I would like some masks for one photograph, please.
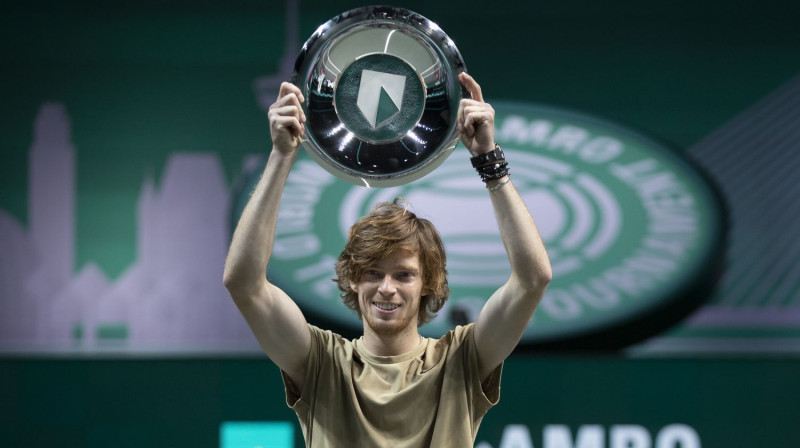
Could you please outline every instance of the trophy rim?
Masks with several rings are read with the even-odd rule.
[[[309,113],[307,104],[309,100],[305,87],[308,71],[313,68],[318,56],[324,52],[339,37],[368,21],[377,24],[399,25],[424,38],[429,46],[436,51],[436,56],[456,81],[454,89],[459,93],[458,98],[469,98],[468,92],[457,80],[459,74],[467,70],[462,56],[452,39],[433,21],[413,11],[400,7],[372,5],[355,8],[339,14],[319,26],[303,45],[296,59],[290,82],[299,87],[306,97],[306,101],[302,105],[305,112]],[[307,126],[303,145],[310,156],[321,166],[336,177],[356,185],[371,187],[387,187],[403,185],[424,177],[442,164],[458,144],[458,129],[453,119],[438,148],[426,159],[419,164],[403,170],[386,174],[374,174],[361,172],[342,165],[328,155],[318,143]],[[359,136],[358,139],[365,144],[376,144]]]

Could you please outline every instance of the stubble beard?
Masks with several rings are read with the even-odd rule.
[[[372,316],[374,315],[369,314],[365,316],[362,313],[362,319],[365,319],[367,324],[374,333],[380,336],[397,336],[409,330],[412,324],[412,319],[416,317],[416,313],[414,316],[404,315],[399,318],[388,321]],[[372,306],[371,302],[368,306]]]

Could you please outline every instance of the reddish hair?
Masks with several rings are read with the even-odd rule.
[[[358,300],[358,294],[350,288],[350,284],[358,282],[365,269],[377,263],[384,258],[402,250],[418,254],[422,271],[423,291],[428,293],[421,297],[418,321],[420,326],[431,320],[444,304],[450,293],[447,278],[445,249],[439,233],[429,220],[417,217],[414,213],[408,210],[408,203],[402,198],[396,198],[392,203],[386,202],[377,204],[368,215],[356,222],[350,229],[347,243],[339,257],[335,266],[337,278],[333,279],[341,292],[341,298],[346,306],[361,315]]]

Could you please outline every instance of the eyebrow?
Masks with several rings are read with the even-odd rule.
[[[406,271],[415,273],[419,273],[420,269],[412,266],[410,265],[401,265],[396,267],[395,271]],[[373,265],[366,268],[365,268],[364,272],[368,271],[369,270],[376,270],[384,272],[386,271],[384,270],[375,265]]]

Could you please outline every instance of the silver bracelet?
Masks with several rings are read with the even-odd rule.
[[[507,178],[503,181],[497,184],[490,187],[489,186],[485,187],[491,192],[496,191],[503,187],[504,186],[509,182],[510,182],[510,175],[507,175]]]

